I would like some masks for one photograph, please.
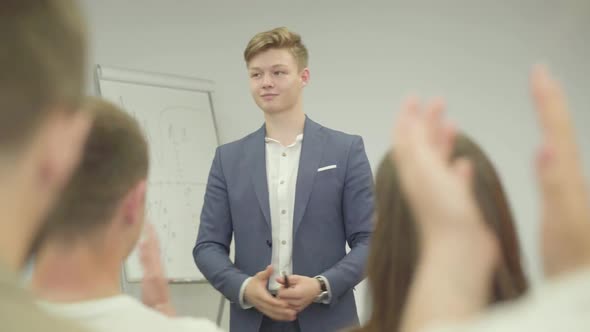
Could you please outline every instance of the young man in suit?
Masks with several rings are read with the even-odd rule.
[[[303,110],[302,93],[310,78],[307,50],[298,35],[283,27],[257,34],[251,39],[244,53],[253,98],[264,114],[265,124],[255,132],[237,141],[220,146],[216,152],[210,172],[197,240],[193,253],[197,266],[209,281],[232,302],[230,330],[234,332],[283,331],[324,332],[338,330],[358,323],[353,287],[362,280],[372,226],[371,221],[373,210],[372,174],[361,137],[347,134],[324,127],[308,118]],[[232,234],[235,239],[235,264],[229,260],[229,251]],[[345,250],[347,242],[352,250],[347,254]]]

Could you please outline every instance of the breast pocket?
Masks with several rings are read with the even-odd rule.
[[[338,168],[336,164],[328,164],[319,168],[315,176],[314,189],[312,194],[314,201],[319,201],[325,204],[333,205],[341,201],[341,197],[343,185],[343,179],[340,173],[341,169]]]

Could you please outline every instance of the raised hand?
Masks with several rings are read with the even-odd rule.
[[[590,266],[590,197],[583,173],[579,154],[575,138],[575,133],[568,109],[566,99],[560,85],[552,78],[544,67],[536,65],[531,75],[531,91],[542,134],[542,143],[537,154],[537,174],[541,195],[542,213],[542,249],[545,273],[549,278],[586,266]]]
[[[175,310],[171,302],[168,281],[166,277],[161,263],[159,242],[153,224],[145,223],[145,239],[139,244],[139,254],[140,260],[143,270],[143,278],[141,283],[142,297],[142,302],[146,305],[167,315],[171,316],[175,316]]]

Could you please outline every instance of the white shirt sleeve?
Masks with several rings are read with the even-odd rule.
[[[253,277],[249,277],[242,283],[239,294],[239,304],[241,308],[246,310],[249,309],[253,308],[253,306],[245,302],[244,295],[246,287],[248,283],[252,278]]]
[[[565,331],[571,332],[586,331],[590,330],[590,276],[590,270],[585,270],[547,282],[540,286],[538,290],[532,292],[521,299],[512,303],[497,306],[468,322],[457,324],[439,324],[423,331],[425,332],[490,332],[494,331],[513,332],[529,331],[542,332]]]

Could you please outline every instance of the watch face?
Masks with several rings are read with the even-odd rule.
[[[320,284],[320,288],[322,292],[326,292],[327,290],[326,284],[325,284],[324,280],[318,277],[315,278],[317,279]]]

